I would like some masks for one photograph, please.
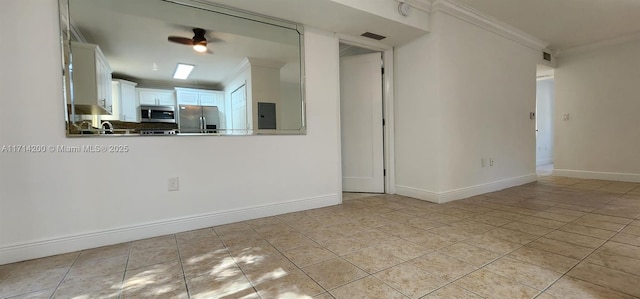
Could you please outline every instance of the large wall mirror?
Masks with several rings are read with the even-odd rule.
[[[63,55],[67,136],[209,135],[305,134],[303,39],[303,28],[298,25],[237,11],[198,0],[60,0],[61,32]]]

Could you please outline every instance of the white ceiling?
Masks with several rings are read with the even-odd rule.
[[[458,2],[471,7],[549,43],[551,48],[555,50],[564,50],[639,33],[640,29],[640,0],[457,0]]]
[[[300,37],[295,29],[287,29],[205,11],[155,0],[71,0],[70,5],[70,15],[73,23],[89,43],[98,44],[105,55],[116,77],[142,82],[190,87],[194,85],[211,88],[220,88],[223,82],[233,76],[243,61],[247,57],[284,64],[281,73],[281,80],[288,82],[299,82],[300,75],[299,52],[298,48]],[[197,53],[189,46],[167,42],[167,37],[172,35],[192,38],[194,26],[207,30],[208,48],[213,54]],[[187,81],[181,81],[171,78],[178,62],[197,66]]]
[[[160,2],[165,6],[174,4],[155,0],[71,0],[77,7],[84,6],[85,15],[71,12],[71,17],[91,42],[100,44],[116,73],[138,75],[155,80],[169,79],[177,62],[197,64],[191,79],[196,83],[203,82],[215,84],[224,81],[229,72],[241,62],[244,57],[253,57],[290,63],[290,57],[295,56],[296,48],[268,41],[257,34],[255,28],[245,30],[244,34],[230,33],[234,30],[220,30],[222,25],[211,20],[210,13],[193,9],[176,14],[168,14],[149,5]],[[460,3],[517,28],[549,43],[553,50],[562,50],[628,35],[640,33],[640,0],[454,0]],[[425,33],[419,29],[327,0],[198,0],[220,4],[299,23],[329,31],[355,36],[367,31],[387,36],[382,42],[389,45],[395,45],[407,42]],[[199,27],[209,30],[210,48],[215,54],[197,55],[189,47],[167,43],[166,36],[173,35],[192,37],[192,27]],[[134,15],[130,9],[107,12],[100,10],[116,2],[132,6],[145,13]],[[135,52],[135,59],[124,59],[124,53],[130,55]],[[396,3],[399,0],[365,0]],[[152,71],[154,64],[158,66],[159,71]],[[137,45],[147,45],[143,49]]]
[[[550,48],[559,51],[640,33],[640,0],[453,0],[521,30],[550,44]],[[402,44],[425,33],[416,29],[353,10],[337,4],[337,1],[321,0],[204,0],[236,7],[246,10],[290,20],[330,31],[357,36],[366,30],[390,36],[390,39],[382,41],[390,45]],[[396,3],[401,0],[360,0],[361,1],[375,1],[381,3],[392,2]],[[403,0],[411,3],[437,0]]]

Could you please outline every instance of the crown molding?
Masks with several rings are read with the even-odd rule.
[[[555,56],[557,57],[570,55],[583,53],[592,51],[604,48],[623,44],[635,41],[640,40],[640,32],[630,34],[621,36],[618,37],[584,45],[563,49],[556,51]]]
[[[399,2],[403,2],[408,4],[412,7],[418,10],[425,12],[430,13],[432,8],[432,4],[431,1],[427,0],[396,0]]]
[[[494,33],[521,44],[534,50],[540,51],[548,47],[549,43],[539,39],[538,38],[512,26],[483,13],[475,9],[451,0],[435,0],[431,6],[431,13],[442,12]]]

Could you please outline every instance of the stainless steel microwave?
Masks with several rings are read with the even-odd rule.
[[[176,123],[176,119],[175,106],[146,106],[142,105],[144,106],[140,106],[141,116],[141,122],[151,122],[172,123]]]

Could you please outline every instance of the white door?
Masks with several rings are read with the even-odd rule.
[[[343,191],[352,192],[384,193],[383,132],[382,89],[381,52],[361,55],[342,57],[340,63],[341,115],[342,174],[343,178]]]
[[[231,93],[231,109],[232,125],[233,133],[244,134],[248,128],[247,121],[247,108],[246,89],[246,85],[242,85]]]

